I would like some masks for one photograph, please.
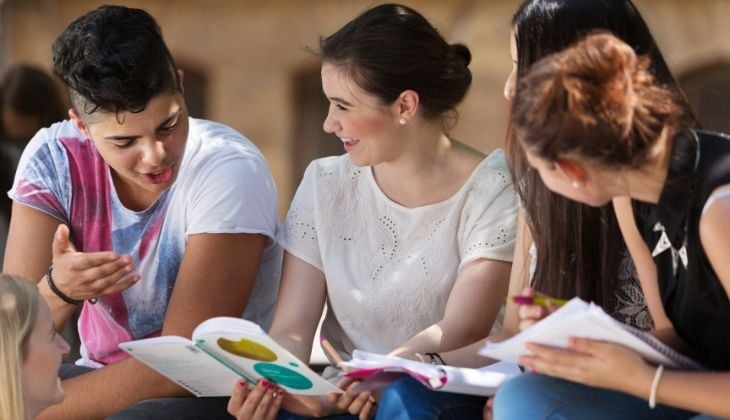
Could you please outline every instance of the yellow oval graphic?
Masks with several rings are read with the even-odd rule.
[[[266,362],[272,362],[277,360],[277,355],[267,347],[256,342],[246,339],[241,339],[237,341],[232,341],[224,338],[220,338],[216,341],[220,348],[232,354],[249,359]]]

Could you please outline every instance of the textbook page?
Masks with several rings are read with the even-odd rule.
[[[618,321],[607,314],[597,305],[587,303],[578,298],[574,298],[549,316],[541,320],[528,329],[504,341],[496,343],[489,341],[479,353],[484,356],[516,363],[519,356],[525,354],[531,354],[524,344],[531,342],[567,349],[569,337],[579,337],[617,343],[637,351],[649,362],[655,364],[662,364],[668,367],[701,370],[702,366],[662,343],[652,336]]]
[[[290,394],[307,395],[325,395],[331,393],[339,393],[343,391],[313,371],[303,362],[277,343],[256,324],[239,318],[218,317],[202,322],[194,331],[192,336],[196,346],[244,377],[249,378],[249,383],[254,383],[261,379],[266,378]]]
[[[290,394],[307,395],[323,395],[343,392],[339,388],[322,378],[271,338],[255,323],[240,318],[218,317],[203,322],[192,332],[193,341],[183,337],[163,336],[122,343],[118,347],[199,397],[229,396],[238,380],[244,377],[250,386],[264,377]]]
[[[240,376],[195,346],[192,341],[182,337],[168,336],[164,336],[119,344],[121,349],[164,376],[168,378],[198,397],[206,397],[229,396]]]

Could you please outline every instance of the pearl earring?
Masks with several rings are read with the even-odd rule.
[[[400,125],[405,125],[407,122],[408,121],[404,118],[400,118],[399,121]]]
[[[580,188],[581,186],[580,182],[576,180],[573,180],[572,183],[572,187],[576,189]]]

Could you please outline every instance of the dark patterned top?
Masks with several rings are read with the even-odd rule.
[[[659,288],[663,306],[677,333],[688,345],[692,351],[688,355],[711,369],[720,370],[730,370],[730,303],[727,293],[710,263],[700,242],[699,227],[702,210],[709,196],[716,188],[730,183],[730,138],[720,134],[701,131],[690,131],[675,136],[670,166],[663,190],[657,206],[635,201],[633,205],[639,230],[653,254],[657,268]]]
[[[624,323],[645,331],[651,330],[654,324],[645,301],[643,292],[633,262],[627,253],[622,260],[618,270],[616,291],[609,307],[609,313]]]

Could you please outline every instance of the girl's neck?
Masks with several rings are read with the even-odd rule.
[[[391,200],[406,207],[413,208],[444,201],[454,195],[461,187],[483,156],[477,152],[449,139],[436,121],[411,128],[403,139],[396,139],[403,142],[403,148],[395,159],[377,164],[373,168],[373,176],[381,191]]]
[[[427,175],[440,167],[452,151],[454,144],[440,128],[425,125],[411,130],[406,134],[406,138],[395,140],[402,141],[403,147],[399,154],[395,159],[377,164],[373,168],[378,177],[398,179],[402,181],[425,179]]]
[[[659,201],[667,179],[673,146],[673,139],[674,135],[672,131],[665,128],[653,148],[649,159],[647,163],[638,168],[629,170],[623,175],[625,190],[623,195],[627,195],[637,200],[657,204]]]

